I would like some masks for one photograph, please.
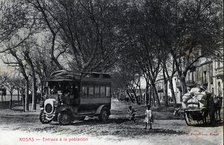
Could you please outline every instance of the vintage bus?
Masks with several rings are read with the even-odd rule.
[[[63,70],[59,70],[51,74],[50,78],[43,81],[42,84],[44,84],[42,88],[44,94],[41,101],[40,106],[41,109],[39,118],[42,124],[50,123],[53,119],[53,121],[58,121],[62,125],[67,125],[72,123],[76,119],[83,119],[87,116],[91,117],[98,116],[99,120],[103,121],[103,122],[107,121],[110,114],[111,102],[111,75],[104,73],[89,73],[77,74],[67,71]]]

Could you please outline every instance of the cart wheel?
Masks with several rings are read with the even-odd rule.
[[[202,112],[202,117],[203,119],[202,120],[203,124],[207,124],[208,111],[205,109],[203,109]]]
[[[185,114],[186,113],[182,112],[180,114],[180,119],[185,119]]]
[[[188,126],[192,126],[192,120],[191,119],[185,111],[184,115],[185,121]]]

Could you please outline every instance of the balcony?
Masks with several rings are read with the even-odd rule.
[[[198,84],[194,81],[190,80],[186,80],[186,85],[189,87],[196,87],[197,85]],[[179,88],[181,88],[181,84],[178,80],[178,82],[176,82],[176,86]]]
[[[187,86],[190,87],[196,87],[197,85],[197,83],[196,82],[191,80],[187,80],[186,83]]]

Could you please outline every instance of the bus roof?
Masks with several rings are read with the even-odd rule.
[[[63,70],[59,70],[54,72],[50,75],[49,79],[44,80],[47,81],[77,81],[81,79],[82,76],[82,79],[86,80],[95,79],[110,79],[111,77],[110,75],[106,73],[92,72],[80,73],[80,74],[72,72],[72,71]]]

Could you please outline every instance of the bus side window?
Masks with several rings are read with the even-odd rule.
[[[105,88],[106,90],[105,86],[101,86],[100,89],[100,97],[105,97],[106,93]]]
[[[87,86],[82,86],[82,95],[83,97],[87,97],[88,93],[88,91]]]
[[[106,97],[110,97],[110,87],[108,85],[106,88]]]
[[[97,85],[95,85],[94,90],[94,95],[95,97],[99,97],[100,95],[100,87]]]
[[[93,97],[94,93],[94,87],[93,86],[89,86],[88,93],[88,97]]]

